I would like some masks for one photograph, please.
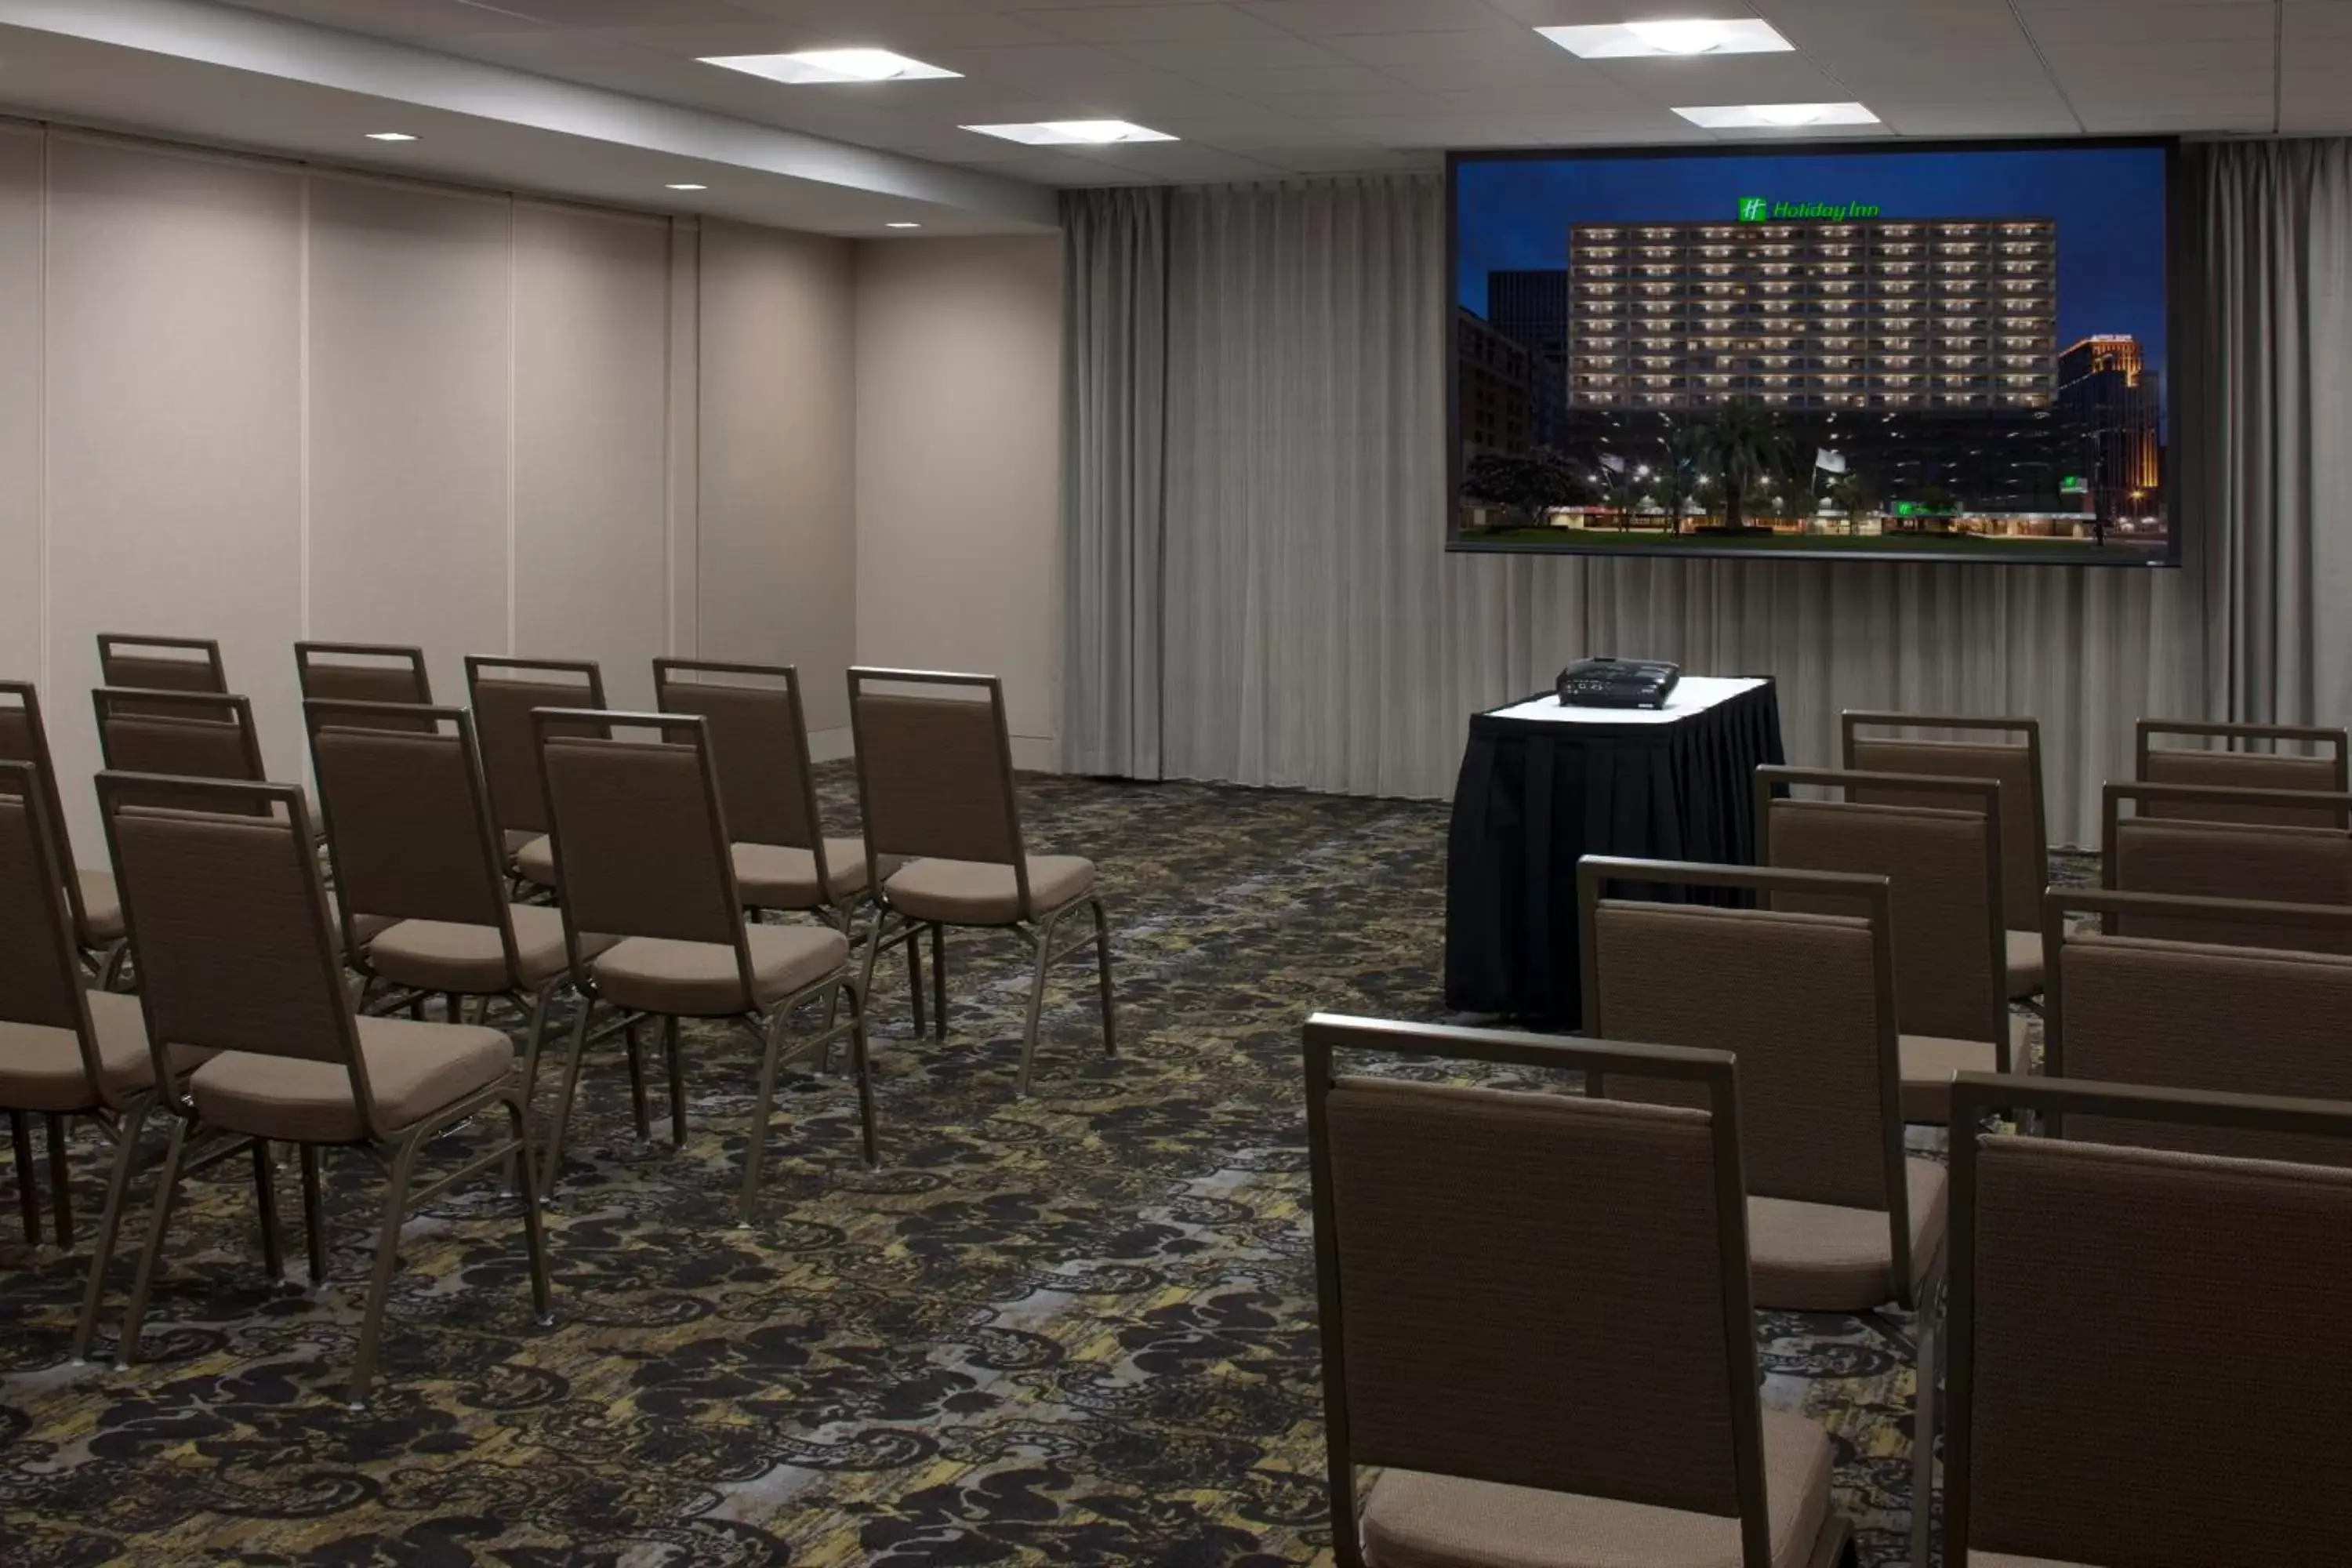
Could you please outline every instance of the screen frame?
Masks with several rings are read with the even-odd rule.
[[[1444,200],[1446,553],[1643,559],[1710,559],[2016,566],[2040,571],[2066,567],[2175,570],[2184,564],[2190,548],[2179,495],[2175,497],[2167,554],[2137,561],[2124,558],[2031,562],[2002,552],[1957,550],[1927,555],[1848,550],[1759,549],[1729,545],[1589,547],[1465,541],[1456,532],[1463,479],[1460,388],[1459,169],[1464,163],[1616,161],[1822,153],[1835,155],[2142,149],[2164,153],[2167,362],[2161,390],[2161,418],[2176,455],[2183,439],[2175,392],[2185,346],[2184,279],[2186,190],[2182,139],[2178,134],[1958,139],[1842,138],[1766,139],[1710,144],[1674,143],[1623,147],[1454,149],[1445,153]],[[2183,471],[2177,455],[2172,473]]]

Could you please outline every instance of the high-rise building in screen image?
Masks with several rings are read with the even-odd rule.
[[[2063,457],[2086,493],[2093,516],[2105,520],[2160,517],[2163,485],[2159,393],[2155,374],[2146,366],[2142,345],[2129,335],[2095,335],[2071,345],[2058,356],[2058,397],[2064,444]]]
[[[1487,320],[1496,331],[1529,351],[1532,437],[1537,446],[1558,448],[1567,440],[1569,399],[1569,271],[1565,268],[1497,269],[1486,273]]]
[[[1462,442],[1466,454],[1520,454],[1532,445],[1530,355],[1525,346],[1497,331],[1488,321],[1465,308],[1457,308],[1456,349],[1457,401]]]

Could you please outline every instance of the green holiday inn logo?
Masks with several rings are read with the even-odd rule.
[[[1879,217],[1882,209],[1876,205],[1860,203],[1785,202],[1748,195],[1738,200],[1738,221],[1744,223],[1759,223],[1777,220],[1822,220],[1836,222]]]

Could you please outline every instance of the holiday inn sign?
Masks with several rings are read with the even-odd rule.
[[[1763,197],[1739,197],[1738,206],[1738,222],[1748,223],[1797,219],[1811,219],[1836,222],[1879,217],[1882,209],[1874,205],[1859,203],[1780,202]]]

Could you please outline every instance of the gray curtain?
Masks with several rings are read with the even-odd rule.
[[[1592,651],[1673,658],[1696,672],[1776,675],[1792,757],[1832,762],[1840,709],[1891,707],[2040,716],[2046,726],[2052,831],[2060,842],[2096,841],[2099,784],[2129,772],[2131,722],[2141,714],[2345,721],[2347,633],[2322,612],[2345,603],[2347,405],[2336,384],[2352,351],[2342,297],[2345,246],[2352,243],[2341,143],[2201,147],[2190,164],[2200,208],[2233,191],[2244,236],[2234,249],[2218,235],[2186,297],[2223,299],[2175,355],[2193,378],[2216,360],[2232,368],[2175,406],[2231,464],[2187,476],[2192,559],[2188,570],[1446,555],[1444,551],[1445,297],[1442,183],[1430,177],[1182,189],[1169,197],[1160,689],[1164,774],[1361,794],[1443,796],[1451,791],[1469,713],[1546,688],[1560,664]],[[1072,755],[1103,754],[1073,712]],[[1074,536],[1102,521],[1074,510]]]
[[[1166,190],[1113,190],[1065,193],[1064,465],[1063,506],[1065,619],[1063,767],[1072,773],[1149,778],[1161,773],[1161,563],[1164,524],[1165,358],[1168,323]]]

